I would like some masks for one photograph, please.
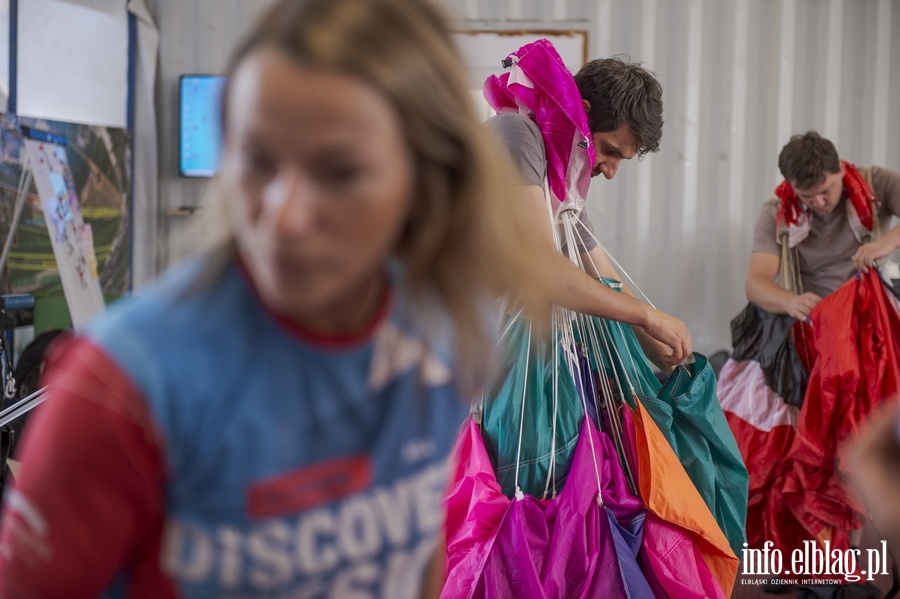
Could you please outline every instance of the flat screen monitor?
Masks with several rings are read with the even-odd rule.
[[[179,83],[180,125],[179,138],[179,168],[181,175],[191,177],[211,177],[218,171],[221,146],[220,115],[220,105],[221,93],[225,80],[225,76],[207,75],[181,75]]]

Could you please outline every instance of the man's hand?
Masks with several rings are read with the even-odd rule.
[[[876,241],[862,245],[851,258],[856,268],[862,272],[867,273],[869,268],[875,266],[875,261],[889,256],[897,247],[896,243],[894,239],[894,235],[887,235]]]
[[[787,314],[796,319],[802,321],[806,321],[811,311],[823,298],[813,293],[808,292],[800,295],[794,295],[791,299],[786,302],[784,307]]]
[[[667,365],[674,366],[680,363],[692,353],[692,340],[685,324],[681,321],[658,310],[651,308],[646,325],[642,327],[651,337],[669,347],[672,352],[668,355],[661,356],[661,360]]]

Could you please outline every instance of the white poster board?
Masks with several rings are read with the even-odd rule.
[[[124,0],[19,0],[18,5],[17,59],[18,63],[17,96],[17,112],[22,115],[72,122],[98,124],[116,127],[126,127],[128,84],[128,14]]]
[[[27,168],[31,170],[40,201],[73,326],[77,329],[106,308],[100,285],[91,227],[84,223],[79,202],[63,145],[56,143],[48,136],[47,140],[25,139],[26,159]]]

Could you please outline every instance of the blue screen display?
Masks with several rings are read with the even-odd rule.
[[[221,91],[225,81],[224,76],[202,75],[181,75],[180,80],[180,103],[179,162],[181,174],[185,176],[210,177],[218,171],[221,147],[220,114],[220,104]]]

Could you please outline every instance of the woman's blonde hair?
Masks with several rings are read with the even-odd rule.
[[[408,280],[413,297],[437,296],[455,324],[457,362],[464,377],[483,375],[485,351],[494,341],[484,319],[484,292],[515,291],[532,296],[538,288],[536,270],[542,262],[535,239],[528,239],[521,215],[511,197],[516,188],[506,154],[496,146],[478,120],[468,89],[466,74],[442,12],[429,0],[280,0],[266,12],[235,51],[225,75],[231,76],[247,56],[259,48],[274,48],[305,66],[349,74],[373,86],[395,107],[414,160],[416,181],[411,215],[394,253],[406,264]],[[217,249],[234,248],[232,231],[221,231]],[[223,122],[228,122],[228,85],[223,94]],[[220,209],[209,215],[222,227],[226,225]],[[205,239],[216,239],[207,227]]]

